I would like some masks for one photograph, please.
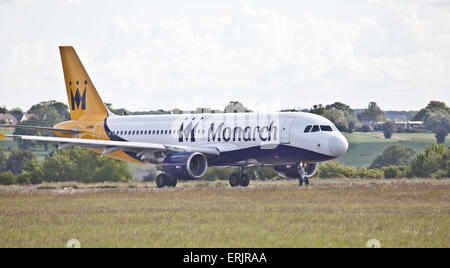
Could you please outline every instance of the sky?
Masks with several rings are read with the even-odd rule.
[[[420,110],[431,100],[450,101],[450,0],[319,0],[313,1],[221,0],[110,1],[88,0],[0,0],[0,106],[28,108],[41,101],[55,100],[67,103],[58,45],[73,45],[104,102],[112,103],[115,108],[122,107],[132,111],[180,108],[184,110],[194,110],[197,106],[223,109],[229,101],[239,100],[254,111],[274,111],[282,109],[310,108],[315,104],[327,104],[341,101],[356,109],[366,107],[370,101],[376,101],[383,110]]]

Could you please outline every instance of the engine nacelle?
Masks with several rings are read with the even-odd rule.
[[[198,179],[205,175],[208,167],[208,162],[206,156],[201,153],[197,152],[189,153],[176,153],[168,155],[164,160],[160,169],[164,171],[167,175],[179,179]]]
[[[292,178],[290,179],[295,179],[299,178],[299,175],[297,169],[297,165],[277,165],[273,167],[274,171],[279,175],[283,177]],[[306,163],[305,171],[306,175],[304,176],[309,177],[313,177],[316,172],[318,167],[318,163]]]

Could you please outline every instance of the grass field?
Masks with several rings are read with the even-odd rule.
[[[155,189],[153,184],[103,184],[97,185],[67,184],[50,184],[35,186],[0,186],[0,247],[64,247],[69,239],[78,239],[83,247],[364,247],[369,239],[378,239],[383,247],[450,247],[450,180],[415,179],[411,180],[373,180],[331,179],[327,180],[314,180],[309,188],[299,189],[294,181],[282,181],[252,182],[252,188],[229,188],[225,182],[192,182],[180,183],[176,189]]]
[[[391,139],[385,139],[382,132],[372,132],[366,133],[356,132],[351,134],[344,133],[349,143],[349,148],[345,155],[338,158],[338,162],[347,165],[357,167],[366,167],[370,166],[374,159],[387,147],[394,144],[411,148],[418,152],[423,152],[426,146],[430,146],[434,143],[436,143],[436,139],[433,133],[394,133]],[[450,146],[450,137],[447,137],[445,146]]]

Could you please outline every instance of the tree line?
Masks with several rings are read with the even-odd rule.
[[[56,152],[52,154],[43,161],[37,161],[36,157],[29,151],[17,149],[12,151],[9,155],[0,150],[0,184],[6,185],[13,184],[39,184],[45,182],[65,182],[69,181],[85,183],[114,182],[126,182],[131,180],[131,175],[127,163],[107,157],[101,157],[96,153],[83,148],[73,148]]]
[[[332,121],[340,131],[351,133],[355,131],[363,132],[376,131],[382,131],[387,139],[391,138],[393,133],[402,131],[409,132],[413,132],[418,131],[408,127],[405,129],[398,129],[394,123],[387,120],[384,111],[378,106],[376,102],[370,102],[366,108],[357,112],[349,106],[341,102],[337,102],[323,106],[322,104],[315,105],[310,109],[306,111],[320,115],[325,117]],[[411,117],[411,121],[423,121],[426,129],[434,133],[438,143],[444,143],[446,137],[450,131],[450,109],[444,102],[436,101],[431,101],[426,107],[415,113],[411,111],[407,113]],[[21,123],[27,125],[34,125],[51,127],[58,123],[66,120],[70,120],[70,116],[67,105],[63,103],[54,101],[40,103],[32,106],[27,112],[29,114],[36,114],[36,117]],[[155,111],[131,112],[124,109],[113,109],[112,104],[106,103],[107,107],[114,112],[121,115],[165,114],[171,113],[162,109]],[[37,131],[17,129],[14,134],[21,135],[48,135],[48,133],[44,133]],[[0,107],[0,113],[23,113],[21,109],[17,108],[8,111],[5,107]],[[26,149],[37,144],[31,141],[24,141],[19,144],[21,149]],[[386,122],[383,124],[375,124],[378,122]]]
[[[333,122],[340,131],[351,133],[355,131],[363,132],[378,131],[382,131],[386,139],[390,139],[393,133],[400,131],[411,132],[417,131],[408,127],[404,130],[398,129],[394,123],[387,120],[385,114],[382,109],[378,106],[376,102],[370,102],[367,108],[357,113],[347,105],[338,101],[336,103],[324,106],[320,104],[312,107],[309,112],[323,116]],[[436,101],[431,101],[427,106],[412,116],[411,121],[423,121],[426,130],[434,132],[438,144],[445,143],[446,137],[450,131],[450,108],[444,102]],[[386,122],[380,126],[376,122]]]
[[[127,163],[106,157],[102,157],[95,153],[83,148],[72,148],[54,153],[43,161],[37,161],[35,157],[30,151],[20,150],[15,150],[8,156],[0,150],[0,184],[4,185],[15,184],[39,184],[45,182],[75,182],[88,183],[111,182],[127,182],[131,180],[131,175]],[[450,178],[450,149],[442,145],[435,144],[426,148],[423,153],[416,154],[412,149],[396,145],[389,146],[375,159],[369,168],[358,168],[342,165],[334,161],[321,163],[315,177],[322,178],[372,178],[376,179],[407,178],[419,177],[424,178]],[[282,178],[269,167],[253,167],[248,169],[251,179],[265,180]],[[209,168],[202,180],[212,181],[217,180],[226,180],[235,170],[231,168]],[[153,181],[156,175],[152,173],[145,177],[144,181]]]

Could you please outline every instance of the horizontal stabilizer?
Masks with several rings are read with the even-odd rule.
[[[82,132],[78,130],[66,129],[58,129],[50,127],[33,126],[21,125],[16,125],[0,124],[0,128],[13,128],[30,130],[43,131],[51,131],[56,132],[74,134],[78,134]]]

